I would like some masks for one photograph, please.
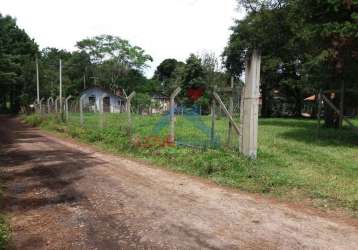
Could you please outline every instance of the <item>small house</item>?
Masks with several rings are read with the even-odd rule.
[[[159,95],[152,95],[151,101],[152,105],[151,103],[150,113],[153,114],[163,113],[170,110],[170,98],[165,96]]]
[[[82,91],[80,95],[84,109],[91,112],[99,112],[103,107],[103,112],[117,113],[124,112],[126,108],[126,99],[110,90],[98,86],[94,86],[86,89]]]

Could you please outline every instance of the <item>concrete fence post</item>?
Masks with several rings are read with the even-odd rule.
[[[100,96],[99,104],[100,120],[100,128],[102,129],[104,126],[104,106],[103,106],[104,104],[103,99],[109,95],[105,94],[102,94],[101,98]]]
[[[216,104],[215,99],[212,99],[211,108],[211,128],[210,141],[212,146],[214,145],[215,139],[215,129],[216,113]]]
[[[126,103],[128,118],[128,136],[131,137],[132,133],[132,128],[131,111],[131,101],[136,94],[136,92],[132,92],[127,98],[127,103]]]
[[[58,113],[58,106],[59,98],[58,96],[55,100],[55,112]]]
[[[34,100],[33,104],[35,111],[35,113],[38,113],[39,111],[39,103],[37,99],[35,99],[35,102]]]
[[[79,102],[80,114],[80,124],[82,128],[84,126],[84,122],[83,109],[83,102],[86,97],[86,94],[83,94],[80,98]]]
[[[231,91],[229,99],[229,111],[232,116],[233,116],[234,106],[234,79],[235,78],[231,77]],[[233,126],[231,121],[229,121],[228,133],[227,142],[228,146],[232,145],[231,144],[232,138],[232,134]]]
[[[47,105],[48,113],[51,113],[51,106],[53,103],[53,98],[51,97],[50,96],[47,100]]]
[[[68,122],[69,118],[69,107],[68,102],[72,97],[71,95],[69,96],[65,99],[65,108],[66,122]]]
[[[169,137],[169,141],[167,142],[174,144],[175,142],[175,97],[180,93],[181,89],[179,86],[178,88],[174,90],[170,97],[170,120]]]
[[[42,98],[39,100],[39,105],[40,113],[41,115],[43,111],[42,108],[42,103],[44,100],[44,98]]]
[[[257,148],[258,126],[258,118],[259,96],[260,74],[261,57],[260,53],[255,49],[246,63],[245,76],[245,84],[242,97],[243,99],[242,106],[240,107],[241,111],[241,119],[240,123],[241,127],[240,140],[240,152],[249,157],[253,159],[257,159]]]

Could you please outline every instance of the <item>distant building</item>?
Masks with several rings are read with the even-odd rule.
[[[126,100],[125,98],[114,93],[110,90],[98,86],[94,86],[86,89],[79,95],[83,100],[83,106],[85,110],[93,112],[99,112],[102,104],[103,106],[103,112],[107,112],[116,113],[124,112],[126,108]],[[103,104],[100,103],[101,98],[103,98]]]
[[[170,105],[170,98],[165,96],[159,95],[153,95],[151,101],[150,113],[153,114],[163,113],[167,111],[169,111]]]

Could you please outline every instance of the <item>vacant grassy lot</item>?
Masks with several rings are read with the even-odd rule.
[[[89,142],[111,151],[147,160],[158,165],[164,166],[174,170],[208,178],[218,183],[234,187],[251,192],[263,193],[284,199],[326,208],[342,208],[354,215],[358,215],[358,135],[347,128],[341,131],[322,128],[318,137],[315,120],[291,119],[261,119],[259,129],[259,147],[258,160],[252,161],[240,156],[234,147],[228,148],[226,144],[227,120],[222,118],[217,121],[217,138],[221,146],[216,148],[174,147],[162,147],[154,140],[150,140],[146,137],[155,135],[165,137],[168,128],[166,118],[155,116],[149,117],[133,116],[133,138],[130,142],[126,134],[127,123],[125,114],[111,114],[106,116],[103,129],[98,129],[99,120],[96,115],[85,115],[86,127],[80,128],[78,115],[72,114],[69,123],[65,124],[52,117],[46,119],[40,118],[35,115],[24,118],[29,123],[50,130],[64,133],[85,142]],[[204,126],[198,121],[178,117],[176,132],[179,140],[191,144],[198,141],[202,144],[209,141],[206,129],[210,123],[210,117],[202,118]],[[232,142],[237,143],[238,139],[235,135]]]

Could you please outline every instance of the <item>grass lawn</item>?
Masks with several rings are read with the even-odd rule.
[[[167,120],[158,116],[133,116],[133,139],[129,142],[126,132],[127,125],[125,114],[106,114],[104,130],[98,127],[99,121],[98,117],[92,113],[85,116],[86,126],[80,129],[79,118],[77,114],[71,114],[69,123],[65,124],[52,117],[44,119],[34,115],[23,118],[29,123],[40,126],[45,129],[64,133],[85,142],[95,144],[110,151],[136,157],[178,171],[193,175],[206,177],[218,183],[250,192],[263,193],[282,199],[305,203],[324,208],[343,208],[354,216],[358,216],[358,136],[349,129],[338,130],[322,128],[318,137],[315,120],[291,119],[259,119],[259,146],[258,159],[253,161],[239,155],[236,147],[226,147],[227,119],[221,118],[216,122],[217,140],[220,146],[215,148],[175,147],[160,147],[158,143],[146,140],[146,136],[154,136],[165,137],[168,131]],[[210,117],[203,117],[202,121],[195,121],[178,117],[176,131],[178,140],[190,144],[197,142],[204,145],[209,143],[208,130],[210,126]],[[237,137],[233,136],[232,141],[237,144]],[[358,120],[353,121],[358,125]]]

